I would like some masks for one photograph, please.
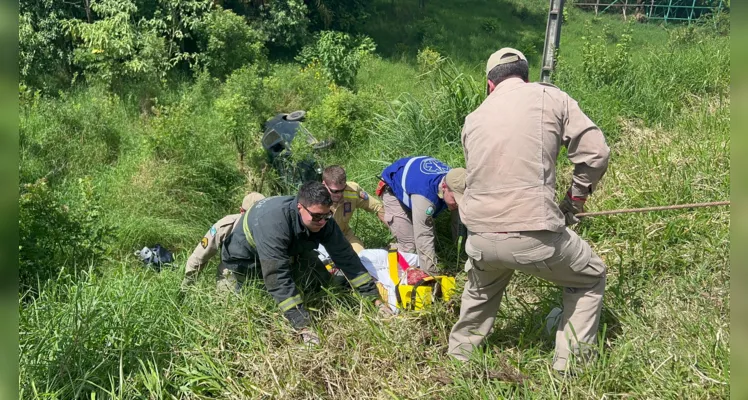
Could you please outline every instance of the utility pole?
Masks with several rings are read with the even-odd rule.
[[[550,0],[550,6],[548,16],[544,45],[543,54],[541,74],[540,78],[542,82],[550,83],[550,77],[555,67],[555,56],[560,44],[561,28],[563,16],[563,12],[564,0]]]

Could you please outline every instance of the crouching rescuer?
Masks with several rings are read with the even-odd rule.
[[[455,198],[455,192],[461,193],[464,186],[464,168],[450,169],[445,163],[432,157],[423,156],[399,158],[383,170],[382,178],[376,193],[381,196],[384,207],[384,218],[397,242],[398,250],[404,252],[417,252],[421,269],[432,275],[438,274],[436,250],[435,244],[436,228],[434,218],[444,210],[450,210],[453,240],[457,237],[459,224],[458,203]]]
[[[244,197],[239,213],[225,216],[212,225],[208,232],[205,234],[188,259],[185,266],[185,276],[181,285],[181,290],[186,291],[189,287],[193,285],[197,277],[213,256],[217,254],[221,248],[226,238],[232,231],[237,226],[240,216],[248,210],[258,201],[266,197],[258,192],[251,192]],[[234,275],[231,270],[227,269],[224,263],[220,262],[217,268],[216,280],[217,284],[217,288],[220,292],[229,293],[238,290],[243,281],[237,281],[237,276]]]
[[[383,313],[390,311],[386,304],[380,300],[378,290],[372,278],[332,217],[331,207],[332,200],[328,190],[321,182],[307,182],[301,186],[297,196],[278,196],[266,198],[258,202],[246,213],[241,216],[237,226],[227,238],[222,250],[222,261],[237,274],[246,274],[251,269],[260,269],[266,288],[292,326],[301,333],[305,343],[318,344],[320,339],[310,328],[310,316],[304,305],[300,292],[294,279],[294,274],[305,282],[297,283],[328,283],[331,277],[315,251],[320,244],[324,245],[335,264],[345,275],[350,284],[365,298],[373,300]]]
[[[575,214],[582,212],[585,199],[591,195],[608,166],[609,150],[602,132],[582,111],[576,101],[555,86],[541,83],[528,83],[529,68],[525,56],[515,49],[503,48],[490,57],[486,67],[488,96],[478,108],[466,117],[462,135],[466,167],[466,187],[459,208],[461,219],[469,230],[465,250],[469,258],[465,267],[468,279],[462,297],[460,316],[449,337],[449,355],[466,361],[492,328],[505,290],[515,271],[531,274],[563,287],[563,313],[557,330],[553,369],[565,372],[574,356],[582,360],[594,357],[606,279],[606,267],[601,258],[567,225],[577,222]],[[569,160],[574,164],[572,183],[560,205],[555,202],[556,161],[561,145],[566,147]]]

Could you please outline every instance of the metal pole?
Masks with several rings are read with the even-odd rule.
[[[561,34],[562,17],[563,13],[564,0],[550,0],[550,5],[547,23],[543,52],[542,64],[540,78],[542,82],[550,83],[550,77],[555,67],[555,56],[559,47]]]
[[[689,25],[690,25],[693,18],[693,14],[695,9],[696,1],[697,0],[693,0],[693,1],[690,13],[689,14],[688,21]]]

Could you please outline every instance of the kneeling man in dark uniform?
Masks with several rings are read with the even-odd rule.
[[[302,185],[297,196],[273,196],[259,201],[247,212],[241,216],[237,226],[226,240],[222,250],[222,261],[237,274],[246,274],[249,268],[259,268],[267,289],[293,327],[300,332],[306,343],[319,343],[319,338],[309,328],[310,318],[292,276],[292,266],[298,267],[302,275],[330,278],[329,274],[319,260],[315,251],[320,244],[324,245],[335,264],[345,275],[352,287],[356,289],[366,298],[371,298],[384,314],[390,309],[380,300],[377,287],[332,216],[331,208],[332,200],[328,189],[321,182],[308,182]]]

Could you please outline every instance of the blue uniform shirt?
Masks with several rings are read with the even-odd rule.
[[[446,164],[432,157],[424,156],[400,158],[382,171],[382,179],[391,189],[393,193],[407,209],[412,210],[410,196],[416,194],[423,196],[433,203],[435,208],[433,217],[448,207],[438,195],[439,191],[439,185],[450,169]]]

